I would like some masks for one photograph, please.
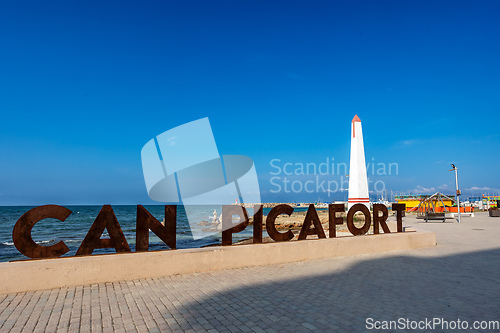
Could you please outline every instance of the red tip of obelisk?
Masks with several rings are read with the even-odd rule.
[[[355,115],[352,121],[352,123],[357,122],[361,122],[360,118],[356,115]]]

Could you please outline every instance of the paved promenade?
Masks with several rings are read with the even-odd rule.
[[[422,223],[411,217],[405,218],[404,225],[436,232],[438,245],[431,248],[310,261],[304,262],[138,280],[6,295],[0,295],[0,332],[153,332],[168,331],[191,332],[300,332],[305,331],[355,332],[366,331],[366,318],[381,321],[396,321],[400,318],[419,321],[442,317],[445,321],[467,320],[471,326],[474,321],[500,321],[500,218],[491,218],[480,212],[475,218],[465,217],[459,225],[453,219],[446,222]],[[443,331],[439,325],[435,331]]]

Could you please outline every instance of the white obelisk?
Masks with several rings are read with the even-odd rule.
[[[352,121],[351,132],[351,141],[350,164],[349,178],[348,201],[348,208],[351,208],[354,204],[361,203],[370,208],[368,184],[365,160],[364,146],[363,141],[362,126],[359,118],[356,114]]]

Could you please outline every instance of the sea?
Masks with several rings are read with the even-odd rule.
[[[73,212],[64,222],[51,218],[42,220],[35,224],[32,230],[32,237],[34,241],[43,246],[49,246],[64,240],[70,251],[63,256],[74,256],[77,250],[98,214],[102,206],[64,206]],[[190,225],[198,230],[192,230],[188,222],[184,206],[177,206],[177,249],[196,248],[212,245],[221,244],[221,233],[206,232],[207,237],[197,238],[193,237],[193,233],[199,236],[199,231],[208,227],[199,225],[197,221],[212,221],[214,210],[219,214],[222,210],[221,206],[199,206],[194,209],[195,222]],[[24,206],[0,206],[0,262],[23,260],[30,259],[20,253],[14,245],[12,238],[12,232],[15,224],[22,215],[34,207]],[[137,205],[112,205],[113,210],[132,251],[135,251],[136,223]],[[153,233],[150,232],[149,245],[149,251],[166,250],[170,248]],[[158,205],[143,206],[160,222],[164,219],[164,206]],[[239,233],[233,234],[233,243],[253,237],[253,226],[248,226],[245,230]],[[114,249],[95,249],[93,254],[115,253]],[[270,208],[263,208],[264,216],[269,212]],[[302,211],[308,209],[299,207],[293,211]],[[253,210],[248,208],[248,215],[253,214]],[[105,239],[107,235],[106,230],[101,237]],[[193,210],[193,206],[189,206],[190,214]],[[263,230],[263,237],[268,236]]]

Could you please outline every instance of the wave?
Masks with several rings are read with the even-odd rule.
[[[45,244],[57,241],[54,239],[49,239],[51,240],[37,241],[35,242],[38,244]]]
[[[55,239],[51,239],[49,240],[37,241],[34,243],[41,244],[45,244],[57,241]],[[1,244],[7,246],[14,246],[14,243],[12,242],[4,242],[0,243]]]

